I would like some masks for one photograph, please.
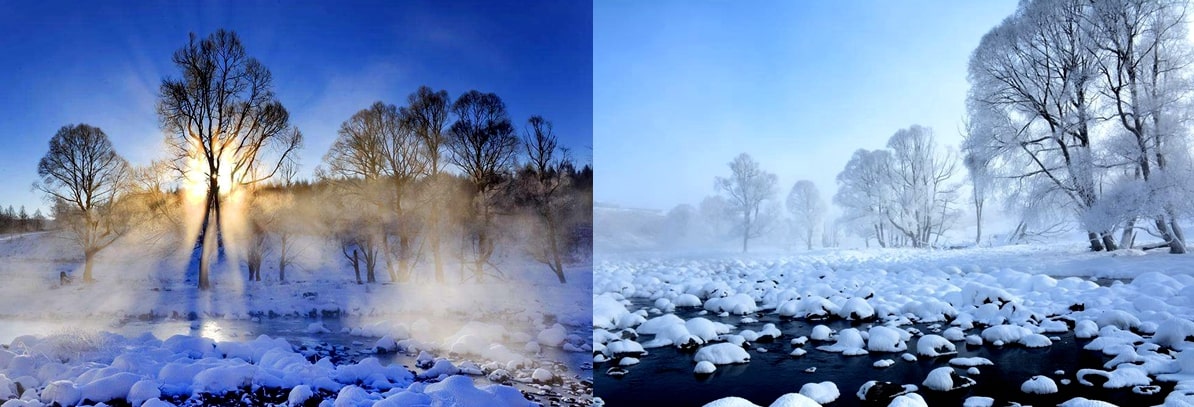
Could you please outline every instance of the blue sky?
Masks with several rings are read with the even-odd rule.
[[[137,165],[163,156],[163,138],[154,109],[161,78],[180,75],[169,59],[174,51],[186,44],[190,32],[204,36],[222,27],[238,32],[248,52],[272,71],[277,97],[291,113],[292,122],[304,132],[303,173],[309,175],[333,141],[342,122],[377,99],[400,105],[420,84],[447,90],[453,98],[471,88],[501,95],[520,133],[528,117],[538,114],[554,122],[556,132],[578,162],[592,162],[592,5],[588,2],[543,0],[527,2],[455,1],[445,5],[435,1],[294,2],[260,1],[60,2],[56,1],[0,1],[0,118],[0,204],[48,208],[41,195],[30,188],[37,179],[36,166],[54,133],[65,124],[86,123],[103,128],[120,153]]]
[[[714,194],[713,178],[728,174],[727,163],[740,152],[751,154],[766,170],[778,174],[781,200],[798,179],[813,180],[828,200],[835,189],[834,178],[857,148],[881,149],[892,134],[915,123],[932,127],[940,143],[957,147],[967,88],[967,62],[980,37],[1014,11],[1017,1],[779,1],[744,4],[734,1],[598,1],[594,10],[594,157],[600,170],[595,182],[595,201],[666,210],[680,203],[696,204],[705,196]]]

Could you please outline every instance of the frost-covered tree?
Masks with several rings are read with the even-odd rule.
[[[818,189],[812,181],[806,180],[800,180],[793,185],[787,197],[786,206],[792,218],[795,233],[804,240],[807,249],[812,250],[814,238],[818,229],[824,221],[824,217],[827,210],[825,202],[821,197]]]
[[[76,243],[82,248],[84,255],[83,281],[92,283],[94,259],[97,254],[128,232],[130,211],[124,207],[123,196],[126,191],[130,168],[127,162],[118,155],[105,133],[99,128],[84,124],[63,126],[50,140],[49,149],[38,163],[38,171],[41,181],[34,186],[55,202],[55,219],[68,230]]]
[[[1097,45],[1085,32],[1088,2],[1083,0],[1033,0],[1022,2],[1015,13],[985,35],[971,57],[969,68],[970,94],[967,103],[972,115],[993,116],[1012,125],[1001,126],[1001,130],[979,133],[986,139],[970,145],[988,150],[975,153],[980,156],[993,158],[992,168],[1000,172],[999,176],[1031,183],[1046,183],[1049,187],[1037,191],[1064,195],[1079,216],[1096,205],[1099,198],[1092,127],[1097,117],[1096,108],[1098,59],[1090,50]],[[1091,250],[1113,250],[1115,246],[1110,230],[1087,225]]]
[[[762,170],[757,162],[746,153],[742,153],[728,164],[732,174],[728,177],[715,177],[715,188],[725,196],[730,209],[735,216],[737,223],[737,227],[742,234],[742,244],[743,252],[747,252],[749,240],[764,234],[769,226],[764,211],[764,203],[775,198],[777,191],[777,176]]]
[[[983,232],[983,216],[987,201],[991,198],[991,193],[995,186],[995,182],[990,169],[992,157],[982,154],[992,150],[971,144],[989,141],[991,137],[983,137],[980,133],[990,130],[989,124],[978,120],[971,119],[967,121],[964,135],[963,148],[964,153],[963,164],[967,171],[967,180],[970,184],[971,190],[971,203],[974,209],[976,226],[975,245],[981,244]]]
[[[711,195],[703,198],[699,204],[697,210],[699,214],[700,224],[703,232],[707,237],[709,242],[717,242],[728,236],[730,227],[727,216],[730,216],[730,208],[726,199],[720,195]]]
[[[1191,94],[1194,90],[1190,78],[1190,62],[1194,55],[1187,33],[1186,2],[1167,0],[1105,0],[1093,2],[1089,5],[1087,33],[1094,47],[1101,85],[1101,93],[1107,101],[1111,115],[1121,131],[1114,133],[1131,140],[1121,145],[1129,146],[1124,157],[1134,164],[1130,177],[1120,182],[1136,182],[1143,185],[1114,187],[1121,209],[1134,210],[1134,214],[1105,213],[1111,218],[1126,218],[1124,240],[1130,243],[1136,217],[1152,218],[1156,230],[1172,253],[1185,253],[1185,240],[1177,220],[1176,205],[1171,199],[1185,200],[1189,197],[1167,193],[1181,187],[1169,182],[1174,179],[1165,175],[1171,164],[1170,154],[1188,154],[1184,142],[1189,116]],[[1148,202],[1156,205],[1136,205],[1135,202]],[[1152,211],[1137,211],[1150,206]]]
[[[895,196],[890,179],[893,164],[891,152],[886,150],[870,150],[860,149],[855,152],[841,173],[835,177],[839,188],[832,200],[843,210],[842,220],[856,234],[868,240],[873,237],[880,247],[888,247],[893,230],[888,224],[887,215],[895,201]]]
[[[890,224],[904,236],[913,247],[927,247],[947,229],[954,213],[950,206],[956,189],[947,185],[956,170],[956,160],[953,155],[938,150],[931,128],[914,125],[909,128],[897,131],[889,140],[887,145],[892,153],[890,180],[896,203],[885,214]]]
[[[873,237],[881,247],[909,245],[915,247],[927,247],[935,244],[942,234],[951,227],[957,212],[955,205],[957,198],[956,187],[948,184],[956,169],[956,160],[953,155],[942,151],[937,147],[931,129],[916,125],[896,132],[888,141],[888,150],[858,150],[837,177],[838,189],[833,201],[843,209],[842,221],[850,226],[854,232],[867,239]]]
[[[157,112],[161,125],[174,152],[175,164],[180,171],[205,185],[204,206],[198,241],[201,251],[198,267],[198,287],[202,290],[210,289],[209,270],[212,258],[223,245],[221,203],[224,195],[238,188],[260,182],[271,178],[288,156],[301,146],[301,133],[290,124],[288,112],[275,97],[270,71],[256,59],[249,56],[236,33],[220,29],[202,40],[191,34],[189,43],[174,53],[173,61],[180,71],[181,77],[164,79],[161,84]]]

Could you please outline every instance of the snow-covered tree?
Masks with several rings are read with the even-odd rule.
[[[668,211],[665,216],[661,230],[661,234],[658,238],[662,246],[679,247],[693,243],[694,238],[700,234],[697,230],[698,216],[697,209],[688,204],[679,204]]]
[[[890,179],[892,168],[892,156],[889,150],[872,150],[858,149],[852,156],[841,173],[836,178],[838,189],[832,200],[843,210],[842,220],[854,234],[864,237],[869,246],[869,239],[873,237],[881,247],[888,247],[893,229],[888,225],[887,214],[895,201],[895,196]]]
[[[743,252],[747,252],[749,240],[765,233],[770,225],[765,218],[764,203],[775,198],[776,192],[777,176],[762,170],[757,162],[746,153],[742,153],[729,163],[731,173],[730,177],[715,177],[715,188],[726,197],[728,204],[737,221],[737,227],[742,235],[742,244]]]
[[[697,208],[704,234],[708,237],[711,242],[716,242],[721,240],[729,234],[730,226],[728,220],[728,216],[730,216],[730,207],[726,199],[720,195],[711,195],[703,198]]]
[[[1162,200],[1168,197],[1188,199],[1161,191],[1179,187],[1162,181],[1171,161],[1166,158],[1172,153],[1185,154],[1185,129],[1188,124],[1191,94],[1194,90],[1190,78],[1190,61],[1194,56],[1187,33],[1186,5],[1184,1],[1158,0],[1104,0],[1091,3],[1087,31],[1096,53],[1102,94],[1107,99],[1108,109],[1122,131],[1113,133],[1131,140],[1122,145],[1131,146],[1126,157],[1133,165],[1132,175],[1119,182],[1135,182],[1143,185],[1115,187],[1117,198],[1124,209],[1140,209],[1153,206],[1153,210],[1130,215],[1105,213],[1113,218],[1126,218],[1124,240],[1130,244],[1136,218],[1151,218],[1157,232],[1169,247],[1171,253],[1185,253],[1185,241],[1176,217],[1175,203]],[[1156,205],[1136,205],[1139,201]],[[1102,205],[1104,211],[1113,205]]]
[[[972,151],[979,156],[992,158],[991,168],[1002,177],[1049,185],[1037,191],[1065,195],[1078,215],[1095,205],[1099,198],[1092,127],[1095,120],[1097,57],[1089,51],[1096,45],[1084,32],[1087,0],[1029,0],[1021,3],[1017,12],[985,35],[971,57],[969,68],[969,80],[972,86],[968,100],[971,117],[995,117],[995,121],[1011,123],[994,131],[983,132],[971,136],[985,139],[968,144],[987,151]],[[1087,227],[1091,250],[1115,249],[1110,230]]]
[[[786,207],[792,217],[794,231],[804,242],[807,249],[811,251],[817,230],[822,225],[827,209],[818,189],[812,181],[806,180],[800,180],[795,183],[787,196]]]
[[[886,213],[887,220],[915,247],[927,247],[949,227],[953,213],[951,206],[955,188],[946,185],[956,171],[956,158],[951,154],[938,150],[931,128],[914,125],[909,128],[899,130],[889,140],[887,146],[892,152],[890,181],[896,202]]]

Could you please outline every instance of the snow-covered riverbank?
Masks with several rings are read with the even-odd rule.
[[[541,404],[588,405],[592,400],[590,313],[591,267],[568,268],[569,284],[561,284],[540,264],[510,260],[501,265],[505,280],[434,283],[424,276],[415,282],[356,284],[351,272],[333,258],[311,258],[288,271],[288,281],[245,282],[234,266],[214,274],[215,289],[201,293],[185,277],[185,261],[150,249],[137,256],[135,247],[116,247],[96,268],[96,284],[62,283],[58,271],[75,271],[79,262],[50,235],[40,235],[0,242],[0,293],[0,371],[0,402],[15,405],[61,404],[156,405],[154,399],[173,404],[209,404],[370,405],[384,401],[390,405],[530,405]]]

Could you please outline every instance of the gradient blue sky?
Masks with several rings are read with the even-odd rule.
[[[191,31],[203,37],[221,27],[237,31],[250,54],[271,70],[277,95],[305,136],[302,173],[308,176],[334,140],[339,124],[377,99],[401,105],[420,84],[447,90],[453,98],[470,89],[496,93],[503,98],[520,133],[528,117],[538,114],[554,122],[556,133],[578,162],[592,162],[592,3],[585,1],[452,1],[402,1],[326,2],[304,1],[210,1],[82,2],[0,0],[0,175],[0,204],[48,208],[40,193],[32,191],[38,161],[48,148],[48,141],[62,125],[85,122],[103,129],[120,153],[137,165],[163,156],[163,138],[154,109],[161,78],[180,76],[170,59],[174,51],[186,44]]]
[[[1017,1],[780,1],[747,3],[723,1],[618,1],[597,1],[594,11],[594,156],[600,170],[595,182],[595,200],[625,206],[666,210],[680,203],[697,204],[705,196],[714,194],[713,178],[729,174],[726,163],[742,151],[751,154],[766,170],[778,174],[781,200],[797,180],[810,179],[818,185],[827,201],[836,189],[834,178],[857,148],[880,149],[897,130],[915,124],[933,127],[940,143],[957,147],[967,88],[967,62],[980,37],[1014,11]]]

